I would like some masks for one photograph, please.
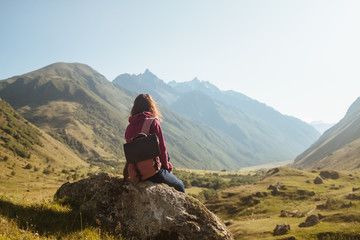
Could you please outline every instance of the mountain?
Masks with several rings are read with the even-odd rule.
[[[16,191],[27,190],[31,187],[45,191],[50,185],[56,183],[60,179],[65,182],[69,176],[73,177],[74,173],[79,169],[90,171],[90,166],[73,152],[67,146],[53,138],[32,124],[17,112],[5,101],[0,98],[0,167],[1,171],[0,180],[0,191],[5,192],[12,190]],[[42,185],[46,183],[46,186]]]
[[[116,85],[120,86],[136,93],[150,93],[154,100],[165,105],[169,103],[173,102],[178,98],[178,93],[170,86],[160,79],[155,75],[147,68],[144,73],[136,75],[134,74],[131,75],[126,73],[122,74],[115,78],[112,82]],[[156,91],[151,91],[152,89],[156,89]]]
[[[320,134],[322,134],[327,130],[336,124],[326,123],[322,121],[313,121],[309,123],[311,124],[310,125],[314,127]]]
[[[294,162],[294,167],[310,169],[317,168],[347,169],[345,170],[360,168],[360,97],[349,108],[344,118],[338,123],[327,131],[309,148],[297,157]]]
[[[89,66],[78,63],[55,63],[30,73],[0,81],[0,96],[10,103],[16,110],[32,123],[53,137],[70,147],[76,154],[89,163],[103,167],[110,166],[120,169],[125,160],[123,154],[124,132],[128,122],[128,115],[134,99],[137,94],[124,88],[111,83],[104,77]],[[167,147],[171,155],[171,161],[177,166],[199,169],[238,169],[242,167],[265,163],[268,159],[260,152],[253,152],[223,132],[203,123],[195,121],[171,110],[163,105],[159,105],[164,117],[162,125]],[[145,75],[150,79],[152,75],[148,70]],[[161,81],[158,86],[162,86]]]
[[[82,158],[95,162],[116,165],[118,156],[122,156],[123,152],[120,146],[124,143],[124,129],[127,123],[126,115],[130,105],[132,97],[128,91],[114,86],[103,76],[84,64],[78,64],[56,63],[30,73],[0,81],[0,96],[7,101],[23,116],[38,127],[69,146]]]
[[[288,160],[294,158],[312,144],[320,135],[315,129],[308,124],[300,120],[293,117],[283,115],[269,106],[252,99],[243,94],[233,91],[222,91],[209,82],[200,80],[196,78],[188,82],[179,83],[172,81],[167,84],[153,74],[149,77],[149,69],[142,74],[136,75],[122,74],[113,81],[114,84],[127,88],[138,93],[145,92],[149,93],[154,96],[172,96],[159,98],[164,105],[177,112],[190,118],[205,124],[222,132],[232,139],[236,141],[238,146],[250,153],[256,153],[261,161],[269,163],[270,162]]]

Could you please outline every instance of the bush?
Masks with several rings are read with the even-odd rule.
[[[11,173],[12,177],[13,176],[16,174],[13,170]]]

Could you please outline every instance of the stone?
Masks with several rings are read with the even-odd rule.
[[[275,196],[277,195],[284,194],[279,190],[286,190],[286,187],[282,185],[282,183],[281,182],[277,182],[277,184],[275,186],[271,185],[269,185],[268,190],[272,190],[271,194]]]
[[[319,176],[317,176],[314,181],[314,184],[322,184],[323,182],[322,178]]]
[[[300,223],[299,226],[300,227],[310,227],[315,225],[319,223],[320,222],[318,216],[316,215],[310,215],[310,216],[306,218],[305,222]]]
[[[350,193],[352,194],[348,194],[346,197],[346,199],[353,200],[360,200],[360,194],[356,194]]]
[[[322,171],[321,170],[320,175],[323,179],[338,179],[339,177],[339,173],[335,171]]]
[[[281,210],[280,215],[280,217],[289,217],[289,211],[287,210]]]
[[[323,204],[317,205],[317,209],[321,210],[334,208],[338,203],[338,201],[334,199],[330,198],[328,198],[325,204]]]
[[[112,229],[117,234],[121,234],[123,237],[131,239],[146,239],[150,240],[161,239],[187,240],[196,239],[208,239],[229,240],[233,239],[223,222],[214,214],[207,209],[202,203],[195,199],[164,184],[158,184],[147,181],[138,183],[105,173],[100,173],[78,181],[73,183],[65,183],[58,189],[54,197],[56,199],[62,199],[62,202],[68,203],[74,208],[79,208],[81,212],[96,221],[100,225]]]
[[[273,235],[276,236],[283,235],[289,232],[290,230],[290,225],[286,223],[281,223],[283,224],[277,224],[274,230]]]
[[[281,171],[280,170],[279,168],[273,168],[269,170],[268,169],[267,173],[266,173],[264,178],[271,176]]]

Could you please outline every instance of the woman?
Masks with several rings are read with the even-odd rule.
[[[157,183],[164,183],[172,187],[181,192],[185,192],[184,185],[182,181],[172,174],[173,167],[169,162],[169,160],[159,120],[160,121],[162,117],[161,114],[157,108],[155,102],[149,94],[140,94],[135,98],[133,106],[131,110],[129,120],[129,124],[125,132],[125,137],[127,142],[128,142],[139,133],[140,133],[144,122],[146,118],[155,118],[150,127],[149,133],[154,133],[158,138],[159,142],[161,169],[153,176],[147,179],[145,179]],[[127,164],[124,169],[124,178],[128,177],[128,169]]]

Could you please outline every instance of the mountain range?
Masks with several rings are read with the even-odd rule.
[[[158,101],[169,108],[196,121],[203,123],[224,133],[229,137],[235,140],[238,146],[245,147],[249,153],[256,153],[264,160],[261,162],[271,162],[287,160],[294,158],[312,144],[320,135],[315,129],[306,123],[293,117],[283,115],[274,109],[266,105],[235,91],[221,91],[214,85],[209,82],[201,81],[196,78],[191,81],[182,83],[178,83],[174,81],[166,83],[147,69],[143,74],[135,75],[123,74],[114,79],[113,83],[137,93],[148,92]]]
[[[160,103],[160,108],[165,118],[162,125],[167,146],[175,166],[199,169],[237,169],[248,166],[292,159],[307,148],[319,137],[319,133],[309,125],[296,118],[284,115],[266,105],[234,91],[222,91],[210,83],[196,79],[186,83],[166,83],[148,70],[138,75],[122,74],[111,82],[89,66],[78,63],[56,63],[32,72],[0,81],[0,97],[11,104],[14,109],[32,123],[51,136],[69,147],[79,156],[90,164],[117,166],[124,163],[122,145],[129,112],[136,94],[144,92],[149,93]]]

